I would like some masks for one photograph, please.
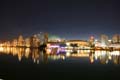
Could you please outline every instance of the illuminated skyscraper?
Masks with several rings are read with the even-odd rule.
[[[30,43],[31,47],[39,47],[40,45],[40,41],[38,37],[36,36],[38,35],[33,35],[30,39]]]
[[[109,45],[108,36],[103,34],[104,35],[101,35],[100,41],[102,46],[105,47]]]
[[[115,34],[112,38],[112,43],[119,43],[120,41],[120,36],[117,34]]]
[[[17,39],[14,39],[12,43],[12,46],[15,47],[16,47],[18,42]]]
[[[30,38],[26,38],[25,41],[25,45],[26,47],[30,47],[31,46],[30,43]]]
[[[24,40],[22,35],[21,34],[18,38],[18,46],[24,46]]]
[[[94,36],[91,36],[89,40],[89,45],[90,47],[94,47],[95,43],[94,45],[95,38],[94,40]]]

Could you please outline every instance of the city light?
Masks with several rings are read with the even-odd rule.
[[[63,40],[59,38],[59,39],[54,37],[49,40],[49,35],[45,33],[40,35],[36,34],[30,37],[28,37],[26,38],[21,35],[17,38],[12,41],[8,41],[2,42],[0,44],[0,52],[2,53],[6,53],[7,55],[12,54],[14,56],[18,55],[18,60],[21,61],[23,57],[27,58],[28,59],[32,52],[32,56],[33,62],[39,64],[40,62],[40,54],[38,54],[42,51],[44,51],[45,58],[47,61],[47,58],[55,60],[58,59],[66,60],[64,59],[71,57],[75,58],[79,58],[84,57],[89,58],[91,63],[94,63],[95,60],[100,60],[100,62],[104,64],[108,64],[109,62],[109,60],[114,60],[114,61],[117,65],[117,61],[114,58],[119,56],[120,54],[119,49],[120,51],[120,45],[118,35],[114,35],[112,39],[109,39],[107,35],[103,34],[100,37],[100,39],[95,39],[95,37],[93,36],[90,37],[89,40]]]

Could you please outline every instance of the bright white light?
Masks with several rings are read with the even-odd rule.
[[[96,42],[99,40],[95,39],[95,43]]]
[[[120,55],[119,51],[114,51],[109,54],[113,55]]]
[[[109,57],[110,61],[112,58],[110,55]]]
[[[108,40],[110,42],[113,40]]]
[[[66,43],[67,46],[71,45],[69,44],[71,43]]]
[[[70,56],[70,52],[68,52],[67,51],[66,56]]]
[[[49,47],[54,48],[60,47],[57,45],[52,45]]]
[[[3,47],[0,47],[0,51],[3,51]]]

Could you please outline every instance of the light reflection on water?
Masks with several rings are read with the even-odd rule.
[[[49,50],[45,50],[48,52],[44,53],[38,49],[23,48],[9,47],[0,47],[0,54],[4,54],[9,55],[17,56],[19,61],[21,61],[24,56],[27,59],[32,58],[33,62],[38,64],[42,61],[46,63],[50,61],[48,60],[57,61],[55,60],[60,60],[64,61],[65,59],[69,59],[73,58],[75,59],[79,59],[79,60],[84,58],[88,58],[90,63],[94,63],[95,61],[99,61],[99,63],[104,64],[109,64],[107,63],[111,62],[115,64],[120,64],[120,51],[111,51],[99,50],[93,51],[95,50],[79,50],[75,51],[69,50],[65,50],[65,52],[60,52],[59,50],[59,54],[57,51],[50,52]]]

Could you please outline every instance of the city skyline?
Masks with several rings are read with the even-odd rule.
[[[118,37],[116,38],[120,39],[120,34],[116,34],[110,35],[105,34],[93,35],[86,35],[89,37],[83,38],[78,35],[80,34],[76,35],[77,37],[78,38],[74,37],[70,38],[64,36],[60,36],[55,34],[51,34],[46,32],[40,32],[38,33],[32,34],[28,36],[27,36],[23,34],[24,35],[21,34],[17,36],[10,39],[9,40],[10,35],[7,39],[4,39],[6,40],[0,39],[1,42],[12,41],[15,39],[19,39],[20,36],[22,36],[24,40],[25,39],[30,38],[34,36],[36,36],[40,39],[42,39],[45,34],[47,33],[48,37],[48,39],[53,40],[59,39],[63,40],[61,39],[68,40],[83,40],[90,41],[88,40],[92,37],[94,37],[95,40],[101,40],[101,36],[105,36],[109,39],[107,40],[111,40],[115,37]]]
[[[0,80],[28,80],[32,80],[36,79],[41,80],[67,80],[71,79],[74,80],[78,79],[89,80],[108,80],[115,79],[119,80],[120,68],[120,10],[120,0],[0,0]]]
[[[1,28],[0,31],[0,39],[4,39],[2,40],[8,39],[12,39],[20,35],[21,34],[25,36],[29,36],[36,33],[42,32],[46,32],[58,35],[62,37],[64,37],[68,39],[75,39],[73,38],[80,39],[88,39],[90,35],[98,36],[102,34],[105,34],[111,37],[112,35],[116,34],[120,34],[119,30],[120,28],[120,24],[119,23],[120,19],[119,12],[120,14],[119,7],[120,9],[119,3],[115,0],[111,0],[107,1],[103,0],[97,0],[88,1],[90,0],[74,1],[69,1],[65,0],[65,1],[62,0],[58,1],[52,0],[50,1],[46,0],[30,1],[32,0],[26,1],[19,0],[17,1],[13,0],[9,1],[2,1],[0,4],[1,4],[0,11],[1,9],[0,18],[1,22],[0,23]]]

